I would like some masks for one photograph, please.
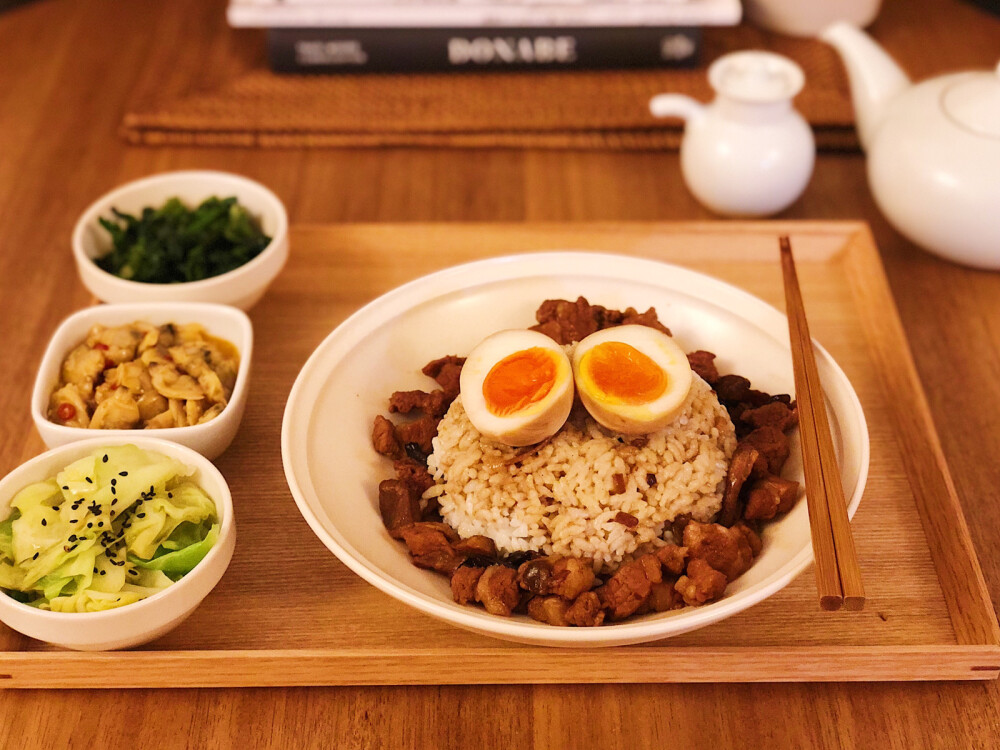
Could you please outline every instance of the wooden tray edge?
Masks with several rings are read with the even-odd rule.
[[[863,223],[847,242],[847,269],[864,326],[871,354],[876,361],[885,392],[899,395],[890,401],[892,418],[916,504],[953,625],[957,642],[961,645],[1000,645],[1000,627],[952,478],[949,471],[931,413],[895,303],[870,228]]]
[[[926,646],[885,647],[702,648],[636,647],[606,650],[536,649],[529,667],[517,667],[508,649],[428,649],[419,655],[405,650],[357,649],[344,651],[320,650],[202,651],[98,653],[65,653],[54,659],[51,652],[0,655],[0,688],[113,688],[266,687],[356,685],[622,683],[780,682],[853,681],[990,680],[1000,677],[1000,646]],[[622,658],[628,659],[629,669],[621,670]]]

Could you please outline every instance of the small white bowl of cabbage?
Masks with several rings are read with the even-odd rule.
[[[225,479],[211,463],[193,450],[161,439],[137,436],[126,439],[97,438],[61,446],[30,460],[0,480],[0,619],[9,627],[32,638],[75,650],[112,650],[141,645],[164,635],[188,617],[221,579],[234,553],[235,535],[231,495]]]

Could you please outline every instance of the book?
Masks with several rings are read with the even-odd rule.
[[[741,19],[741,0],[229,0],[227,15],[230,25],[237,27],[278,28],[446,28],[500,27],[521,28],[550,27],[683,27],[736,25]]]
[[[696,65],[700,49],[700,28],[644,27],[593,28],[589,27],[362,29],[300,29],[274,28],[268,30],[268,52],[271,69],[282,73],[415,72],[634,68],[639,67],[682,67]]]

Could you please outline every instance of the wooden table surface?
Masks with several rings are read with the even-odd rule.
[[[127,147],[115,132],[141,78],[162,70],[165,90],[196,80],[206,87],[263,54],[262,35],[226,28],[222,0],[125,3],[108,0],[43,0],[0,14],[0,347],[5,384],[0,394],[0,474],[43,449],[26,408],[41,345],[60,318],[90,301],[68,259],[69,234],[84,206],[116,184],[162,170],[196,167],[236,170],[266,183],[282,197],[294,222],[712,219],[683,189],[676,153],[557,152],[500,150],[278,150]],[[132,691],[12,691],[0,693],[0,747],[192,746],[196,747],[317,746],[556,747],[736,746],[952,748],[996,747],[1000,736],[1000,686],[993,684],[621,685]],[[937,260],[904,241],[879,217],[866,186],[860,154],[823,154],[806,194],[782,218],[863,218],[873,227],[994,602],[1000,602],[1000,511],[997,470],[1000,447],[1000,274],[972,271]],[[907,64],[916,77],[963,67],[992,67],[1000,56],[1000,21],[959,0],[888,0],[872,33],[888,46],[910,34],[925,40],[926,55]]]

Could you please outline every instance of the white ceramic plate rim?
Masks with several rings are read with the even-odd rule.
[[[619,279],[641,279],[652,284],[659,274],[671,274],[671,288],[689,279],[749,306],[739,317],[766,330],[778,323],[787,327],[785,315],[756,296],[706,274],[659,261],[578,250],[550,251],[492,258],[459,265],[418,278],[380,296],[351,315],[324,339],[303,366],[290,392],[282,422],[281,449],[286,480],[301,514],[317,536],[347,567],[380,590],[426,614],[467,629],[517,641],[556,645],[603,646],[649,641],[689,632],[747,609],[788,585],[813,561],[811,539],[800,553],[753,589],[687,612],[683,620],[671,618],[601,625],[601,641],[595,641],[592,628],[556,627],[485,615],[472,609],[469,613],[444,608],[437,599],[386,578],[378,569],[365,563],[343,537],[325,529],[313,506],[322,507],[313,487],[304,449],[297,451],[293,426],[317,362],[326,357],[346,354],[369,333],[428,298],[464,289],[471,274],[490,283],[543,276],[579,275],[613,276]],[[857,486],[848,501],[848,513],[852,518],[860,502],[869,471],[870,449],[867,425],[860,402],[845,373],[824,348],[814,341],[817,358],[852,402],[851,414],[837,417],[855,420],[854,430],[861,436]]]

